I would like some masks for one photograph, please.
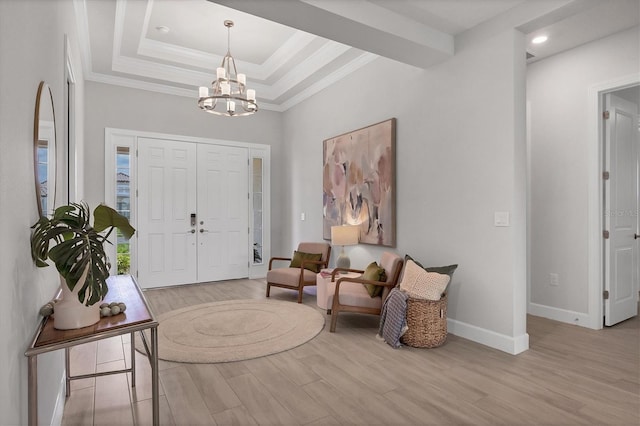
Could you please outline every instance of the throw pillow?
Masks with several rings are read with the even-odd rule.
[[[406,254],[405,257],[405,266],[410,259],[412,261],[424,269],[428,272],[434,272],[448,275],[452,280],[453,272],[457,269],[458,265],[456,264],[444,266],[434,267],[425,267],[419,262],[412,258],[410,255]]]
[[[294,251],[294,253],[289,267],[294,268],[300,268],[302,264],[303,259],[305,260],[318,261],[322,260],[322,253],[317,254]],[[321,265],[310,263],[305,263],[304,268],[316,273],[319,273]]]
[[[422,268],[414,260],[408,260],[405,265],[405,269],[403,277],[400,283],[400,289],[406,292],[409,296],[414,298],[432,300],[436,301],[440,299],[446,288],[450,280],[448,275],[435,272],[429,272]]]
[[[363,274],[361,278],[366,280],[375,281],[379,281],[386,282],[386,273],[384,268],[380,267],[376,262],[372,262],[372,263],[368,265]],[[369,294],[372,298],[376,297],[382,294],[384,287],[371,284],[363,284]]]

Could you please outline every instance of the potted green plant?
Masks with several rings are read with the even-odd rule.
[[[98,205],[93,212],[94,224],[90,225],[91,215],[87,204],[83,202],[58,207],[50,218],[43,216],[32,227],[31,244],[32,256],[38,267],[48,267],[48,260],[53,261],[61,277],[62,301],[55,304],[54,327],[60,329],[81,328],[98,322],[100,318],[99,303],[108,292],[107,279],[109,275],[109,263],[103,246],[114,228],[118,229],[126,239],[130,238],[135,232],[128,219],[106,205]]]

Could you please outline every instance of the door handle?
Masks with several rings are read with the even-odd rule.
[[[202,228],[198,231],[201,233],[207,232],[208,233],[209,231],[205,229],[202,229]],[[195,230],[194,231],[195,233]]]
[[[187,231],[187,233],[192,233],[192,234],[196,232],[196,230],[194,229],[190,229],[192,230]]]
[[[634,234],[634,239],[636,239],[640,238],[640,235],[638,234]]]

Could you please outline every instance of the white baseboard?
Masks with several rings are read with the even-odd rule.
[[[516,355],[529,349],[529,335],[526,333],[520,336],[512,337],[449,318],[448,317],[447,322],[448,331],[453,334],[473,341],[511,354]]]
[[[64,407],[66,399],[66,373],[64,370],[63,373],[62,378],[52,417],[51,422],[51,426],[61,426],[64,411]]]
[[[591,322],[592,322],[588,314],[558,308],[534,303],[528,303],[528,314],[542,317],[570,324],[577,325],[589,328],[593,328]]]

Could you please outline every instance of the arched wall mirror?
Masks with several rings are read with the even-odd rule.
[[[40,216],[46,215],[53,210],[55,198],[56,178],[56,132],[53,99],[50,87],[43,80],[38,87],[35,110],[34,129],[34,160],[36,197],[38,202],[38,209]]]

